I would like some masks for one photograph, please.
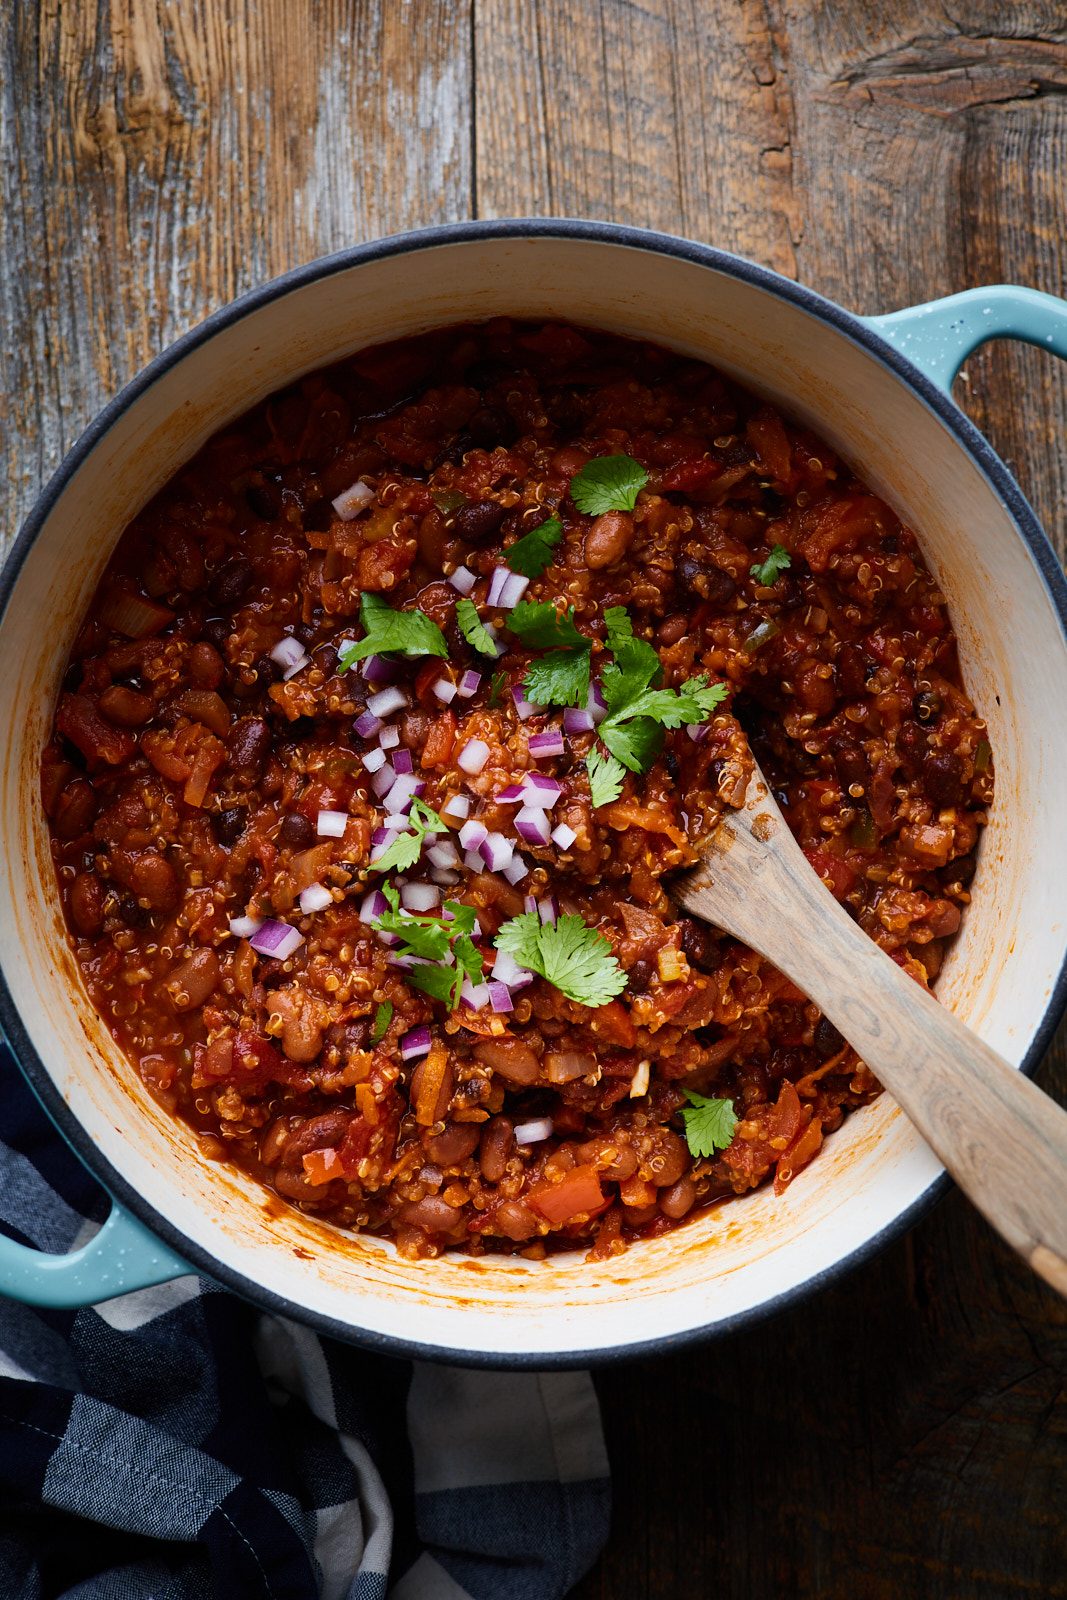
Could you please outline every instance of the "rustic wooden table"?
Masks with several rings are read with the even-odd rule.
[[[688,234],[753,258],[868,313],[979,284],[1006,280],[1063,293],[1067,235],[1067,20],[1062,6],[1035,0],[973,0],[964,8],[917,0],[296,0],[15,0],[2,8],[1,431],[9,486],[7,539],[59,459],[98,408],[156,352],[227,299],[293,265],[354,242],[423,224],[516,214],[600,217]],[[718,1595],[732,1599],[1065,1596],[1067,1533],[1059,1489],[1067,1457],[1067,1310],[953,1196],[905,1238],[822,1297],[741,1337],[675,1358],[607,1372],[599,1380],[615,1477],[615,1528],[609,1551],[577,1591],[583,1600]],[[1017,474],[1062,553],[1065,533],[1067,370],[1029,348],[997,345],[971,360],[958,398]],[[1067,1058],[1062,1037],[1040,1072],[1045,1088],[1064,1097]]]

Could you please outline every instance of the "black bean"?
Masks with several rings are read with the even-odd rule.
[[[690,918],[679,918],[682,951],[691,965],[708,972],[715,970],[719,962],[719,942],[710,928],[705,924]]]
[[[928,748],[928,735],[916,724],[912,722],[903,724],[897,736],[897,751],[903,767],[910,775],[918,772]]]
[[[339,652],[334,645],[326,643],[317,647],[313,653],[313,661],[326,678],[334,674],[339,657]]]
[[[864,693],[867,676],[866,664],[861,650],[856,645],[846,644],[841,647],[836,658],[835,669],[838,693],[845,699],[856,699]]]
[[[870,769],[868,757],[860,745],[840,734],[832,736],[830,745],[838,775],[843,786],[849,791],[855,785],[865,790],[870,778]]]
[[[280,825],[278,839],[280,844],[294,851],[300,851],[308,848],[314,843],[316,835],[310,820],[302,814],[294,812],[285,815]]]
[[[274,520],[279,516],[282,506],[281,492],[275,483],[266,482],[250,485],[245,492],[246,503],[256,516],[264,520]]]
[[[455,533],[466,542],[477,547],[490,543],[497,535],[506,514],[506,508],[491,500],[469,502],[455,512],[453,523]]]
[[[139,928],[146,928],[151,923],[151,913],[140,905],[134,896],[126,896],[120,901],[118,909],[123,921],[127,926]]]
[[[669,750],[665,752],[663,757],[664,765],[672,781],[677,782],[680,775],[680,765],[677,757],[673,752]]]
[[[630,968],[627,975],[628,987],[633,993],[642,993],[648,990],[652,980],[653,971],[651,964],[643,959],[638,959]]]
[[[233,607],[243,599],[254,581],[255,573],[251,562],[241,556],[221,567],[214,575],[209,586],[209,593],[213,602],[221,606]]]
[[[914,701],[914,715],[917,721],[925,726],[934,722],[942,709],[942,703],[940,697],[932,691],[923,691],[916,695]]]
[[[229,741],[229,764],[237,776],[246,784],[254,784],[261,778],[271,751],[271,735],[267,725],[261,718],[245,717],[236,722],[230,730]]]
[[[227,847],[232,846],[239,837],[244,828],[246,813],[242,807],[232,807],[214,814],[213,820],[215,833],[219,843]]]
[[[517,435],[517,427],[507,412],[496,406],[486,406],[478,409],[468,421],[467,432],[475,444],[490,450],[498,445],[507,446],[514,442]]]
[[[829,1019],[822,1016],[814,1031],[814,1043],[816,1051],[825,1060],[838,1053],[844,1048],[845,1042],[844,1037]]]
[[[736,584],[731,575],[715,565],[702,562],[691,556],[682,555],[675,564],[675,576],[678,586],[686,593],[719,607],[729,602],[736,593]]]
[[[976,854],[972,851],[948,863],[946,867],[941,870],[940,877],[944,883],[959,883],[965,887],[970,884],[975,874],[976,868]]]
[[[779,579],[776,586],[776,597],[784,607],[791,609],[803,604],[805,597],[802,588],[793,577],[786,575]]]
[[[202,639],[209,643],[224,655],[224,646],[227,638],[232,631],[232,625],[230,620],[222,617],[208,619],[202,626],[200,630]]]
[[[569,435],[578,432],[583,421],[583,414],[581,404],[572,389],[561,388],[547,391],[544,396],[545,411],[554,426]]]

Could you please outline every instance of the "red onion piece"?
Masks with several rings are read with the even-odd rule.
[[[305,942],[304,937],[295,927],[272,918],[268,918],[250,940],[253,949],[262,955],[281,960],[287,959]]]
[[[559,914],[559,903],[554,895],[547,897],[539,902],[537,908],[540,919],[543,924],[555,923]]]
[[[559,799],[563,791],[562,786],[558,781],[540,773],[526,773],[521,784],[525,804],[544,810],[550,810]]]
[[[371,787],[376,796],[381,799],[388,794],[394,783],[396,775],[391,764],[387,762],[374,775],[371,782]]]
[[[415,1059],[428,1054],[432,1047],[432,1039],[428,1025],[423,1025],[408,1032],[400,1041],[400,1054],[402,1059],[406,1061]]]
[[[405,909],[414,912],[429,912],[435,910],[440,904],[441,897],[438,889],[430,884],[420,883],[408,883],[400,890],[400,902]]]
[[[461,698],[471,698],[478,690],[482,681],[482,675],[472,669],[464,673],[458,686],[457,692]]]
[[[554,1124],[548,1117],[517,1124],[514,1129],[514,1137],[517,1145],[523,1146],[543,1141],[552,1135]]]
[[[353,520],[361,510],[365,509],[375,498],[375,491],[362,481],[357,481],[330,502],[334,510],[343,521]]]
[[[534,759],[544,759],[564,755],[564,743],[561,730],[554,729],[532,735],[528,743],[529,754]]]
[[[693,742],[698,743],[702,741],[709,730],[707,724],[689,724],[684,726],[689,737]]]
[[[408,749],[398,750],[393,759],[393,769],[399,775],[413,773],[413,762],[411,753]]]
[[[458,692],[456,685],[446,678],[442,678],[435,681],[432,687],[432,691],[438,700],[447,705],[455,698]]]
[[[477,849],[472,849],[465,852],[463,859],[463,865],[468,871],[477,872],[481,872],[485,866],[482,858]]]
[[[394,685],[380,691],[369,698],[366,706],[375,715],[383,718],[390,715],[394,712],[406,708],[409,704],[409,697],[405,690]]]
[[[598,724],[606,718],[608,710],[602,691],[597,683],[591,683],[586,705],[586,710],[593,720],[594,724]]]
[[[231,918],[229,922],[229,932],[238,938],[249,939],[263,926],[264,919],[245,915],[238,917]]]
[[[450,840],[445,840],[430,847],[426,852],[428,860],[432,866],[445,869],[455,868],[459,863],[459,857],[455,847]]]
[[[485,841],[477,849],[490,872],[500,872],[510,864],[514,857],[514,846],[505,836],[496,832],[489,832]]]
[[[529,865],[517,852],[512,861],[502,869],[502,874],[508,882],[514,886],[527,876],[530,869]]]
[[[456,795],[444,805],[441,811],[441,815],[461,819],[469,816],[471,802],[468,796]]]
[[[430,873],[431,880],[440,886],[449,887],[458,884],[461,880],[461,874],[456,870],[437,868],[433,868]]]
[[[525,797],[525,792],[521,784],[511,784],[494,796],[495,802],[499,804],[512,804],[521,802]]]
[[[570,849],[577,837],[576,832],[566,824],[560,823],[552,832],[551,837],[553,842],[562,850],[566,851]]]
[[[564,712],[563,724],[564,730],[568,735],[576,735],[593,731],[595,725],[592,717],[588,712],[572,707],[567,707]]]
[[[486,827],[478,821],[471,819],[460,828],[458,835],[459,843],[465,851],[477,850],[489,836]]]
[[[476,575],[472,573],[466,568],[461,566],[449,576],[447,581],[462,595],[469,595],[477,581]]]
[[[299,902],[301,911],[306,914],[312,914],[324,909],[333,903],[333,897],[331,891],[322,884],[313,884],[300,893]]]
[[[535,703],[524,698],[521,685],[516,685],[511,689],[517,715],[522,722],[544,709]]]
[[[316,826],[317,835],[321,838],[342,838],[349,818],[348,813],[335,810],[321,810],[317,813]]]
[[[457,763],[462,770],[472,776],[481,772],[489,759],[490,751],[489,745],[479,739],[472,739],[467,742],[458,756]]]
[[[362,662],[362,675],[366,682],[386,684],[394,683],[402,674],[403,668],[401,663],[373,653]]]
[[[527,806],[523,806],[514,819],[515,830],[526,843],[533,845],[547,845],[550,838],[550,827],[546,813],[542,810]]]
[[[487,985],[491,1007],[494,1012],[500,1014],[508,1013],[513,1010],[513,999],[507,986],[502,982],[493,981]]]
[[[524,897],[524,913],[530,914],[538,912],[538,903],[536,897],[531,894]]]
[[[384,767],[387,758],[384,750],[378,748],[365,752],[361,758],[365,770],[374,773]]]
[[[388,910],[388,902],[380,889],[374,889],[365,896],[360,906],[359,913],[360,920],[369,926]]]
[[[522,987],[533,981],[533,973],[519,965],[513,956],[508,951],[498,950],[491,972],[492,978],[506,984],[512,989]]]
[[[306,653],[301,642],[292,636],[285,636],[276,644],[272,648],[269,653],[271,659],[284,668],[291,668],[302,659],[306,659]]]
[[[512,572],[502,586],[498,603],[503,609],[510,609],[518,604],[530,582],[529,578]]]
[[[514,576],[507,567],[496,566],[493,570],[487,598],[487,605],[493,607],[501,604],[501,597],[505,586],[509,578]]]
[[[379,731],[382,725],[380,719],[369,711],[364,711],[362,715],[355,721],[354,730],[361,738],[369,738]]]
[[[387,813],[394,814],[402,813],[410,808],[411,801],[425,793],[426,784],[411,774],[403,774],[398,776],[385,798],[384,803]]]
[[[465,978],[461,990],[461,1000],[473,1010],[482,1010],[489,1002],[488,984],[483,983],[477,986],[473,986],[469,978]]]

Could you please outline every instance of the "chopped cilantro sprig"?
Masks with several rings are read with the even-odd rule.
[[[588,698],[591,642],[576,628],[572,606],[561,614],[551,602],[523,602],[513,608],[507,619],[507,627],[530,647],[547,650],[548,654],[527,666],[524,678],[524,693],[526,698],[538,705],[583,706]]]
[[[761,586],[769,587],[773,585],[782,572],[791,567],[791,556],[782,544],[775,544],[766,560],[761,564],[757,563],[752,565],[749,570]]]
[[[505,553],[505,561],[510,569],[529,578],[538,577],[551,563],[553,550],[561,541],[563,534],[563,525],[557,516],[551,516],[543,523],[518,539]]]
[[[377,1006],[371,1037],[371,1044],[381,1043],[392,1019],[394,1007],[390,1001],[383,1001]]]
[[[496,948],[513,956],[521,965],[536,972],[572,1000],[593,1007],[600,1007],[618,995],[626,985],[626,975],[620,967],[607,940],[578,915],[563,914],[553,923],[542,923],[537,912],[526,912],[504,923],[496,936]]]
[[[648,481],[648,473],[634,460],[623,453],[592,459],[572,478],[570,486],[571,499],[581,512],[596,516],[611,510],[633,510],[639,493]]]
[[[368,863],[372,870],[380,872],[393,871],[402,871],[415,864],[419,858],[427,835],[447,833],[447,826],[433,809],[418,799],[413,799],[408,819],[413,828],[400,834],[387,847],[381,856]]]
[[[360,621],[366,634],[362,640],[348,644],[340,653],[337,670],[342,673],[358,661],[375,654],[397,653],[412,657],[427,656],[448,657],[447,645],[441,630],[426,614],[419,610],[397,611],[376,593],[367,591],[361,596]]]
[[[375,919],[374,926],[378,930],[401,938],[400,955],[414,958],[418,964],[404,968],[404,981],[455,1009],[458,1005],[464,976],[476,984],[481,981],[483,966],[482,957],[471,937],[477,927],[477,916],[473,907],[450,901],[445,901],[444,910],[451,913],[451,918],[418,916],[401,909],[398,893],[391,883],[385,883],[383,892],[391,908]]]
[[[727,1098],[706,1097],[693,1091],[687,1091],[688,1106],[681,1109],[687,1143],[693,1157],[710,1157],[718,1150],[726,1148],[733,1139],[738,1121],[732,1101]]]
[[[498,655],[496,644],[481,621],[475,604],[467,596],[456,601],[456,617],[463,636],[479,653],[495,660]]]

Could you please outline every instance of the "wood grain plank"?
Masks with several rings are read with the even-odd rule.
[[[4,8],[0,24],[3,99],[0,342],[7,353],[0,409],[0,451],[12,488],[3,537],[7,542],[42,482],[101,404],[176,335],[254,284],[326,252],[385,233],[468,216],[471,210],[471,68],[469,0],[225,0],[192,0],[177,7],[158,0],[107,0],[97,8],[46,3]]]

